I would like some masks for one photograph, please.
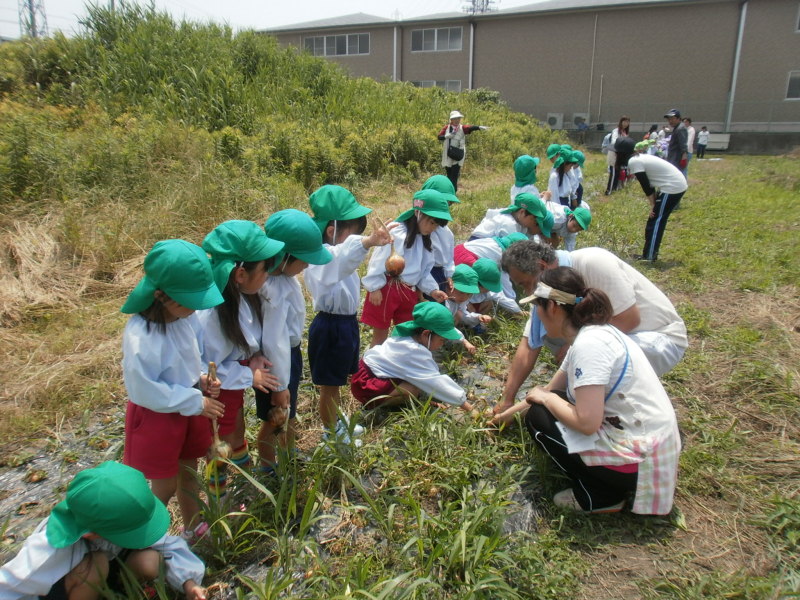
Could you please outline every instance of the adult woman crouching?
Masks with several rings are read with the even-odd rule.
[[[556,505],[590,513],[609,513],[621,511],[628,497],[633,494],[632,513],[665,515],[671,511],[676,483],[680,442],[675,413],[664,389],[641,349],[625,335],[608,323],[612,310],[608,297],[600,290],[585,287],[582,277],[570,267],[559,267],[542,273],[532,298],[549,336],[565,338],[571,345],[558,371],[547,386],[538,386],[528,393],[526,400],[531,406],[524,420],[532,437],[570,478],[573,486],[554,495]]]

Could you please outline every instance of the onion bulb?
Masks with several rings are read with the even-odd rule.
[[[385,264],[385,270],[388,275],[392,277],[397,277],[401,275],[405,267],[405,261],[403,257],[395,252],[393,248],[392,253],[386,261]]]

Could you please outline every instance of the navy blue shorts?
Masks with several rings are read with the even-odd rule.
[[[347,384],[348,376],[356,372],[358,367],[360,344],[360,335],[357,315],[340,315],[318,311],[310,326],[308,338],[308,355],[312,382],[317,385],[340,386]]]
[[[289,418],[296,418],[297,410],[297,402],[299,385],[302,374],[303,361],[301,349],[300,345],[291,348],[291,360],[290,379],[288,388],[290,393],[290,407]],[[270,420],[270,411],[273,407],[271,392],[263,392],[254,388],[256,404],[256,413],[259,419],[266,421]]]

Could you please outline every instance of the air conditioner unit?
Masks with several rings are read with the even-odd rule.
[[[547,113],[547,125],[552,129],[563,129],[563,113]]]
[[[572,118],[572,127],[578,128],[581,123],[585,123],[588,127],[589,121],[589,113],[573,113]]]

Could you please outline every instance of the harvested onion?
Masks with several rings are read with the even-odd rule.
[[[388,275],[392,277],[397,277],[401,275],[405,267],[405,261],[403,257],[395,252],[393,248],[391,256],[390,254],[385,263],[385,270]]]

